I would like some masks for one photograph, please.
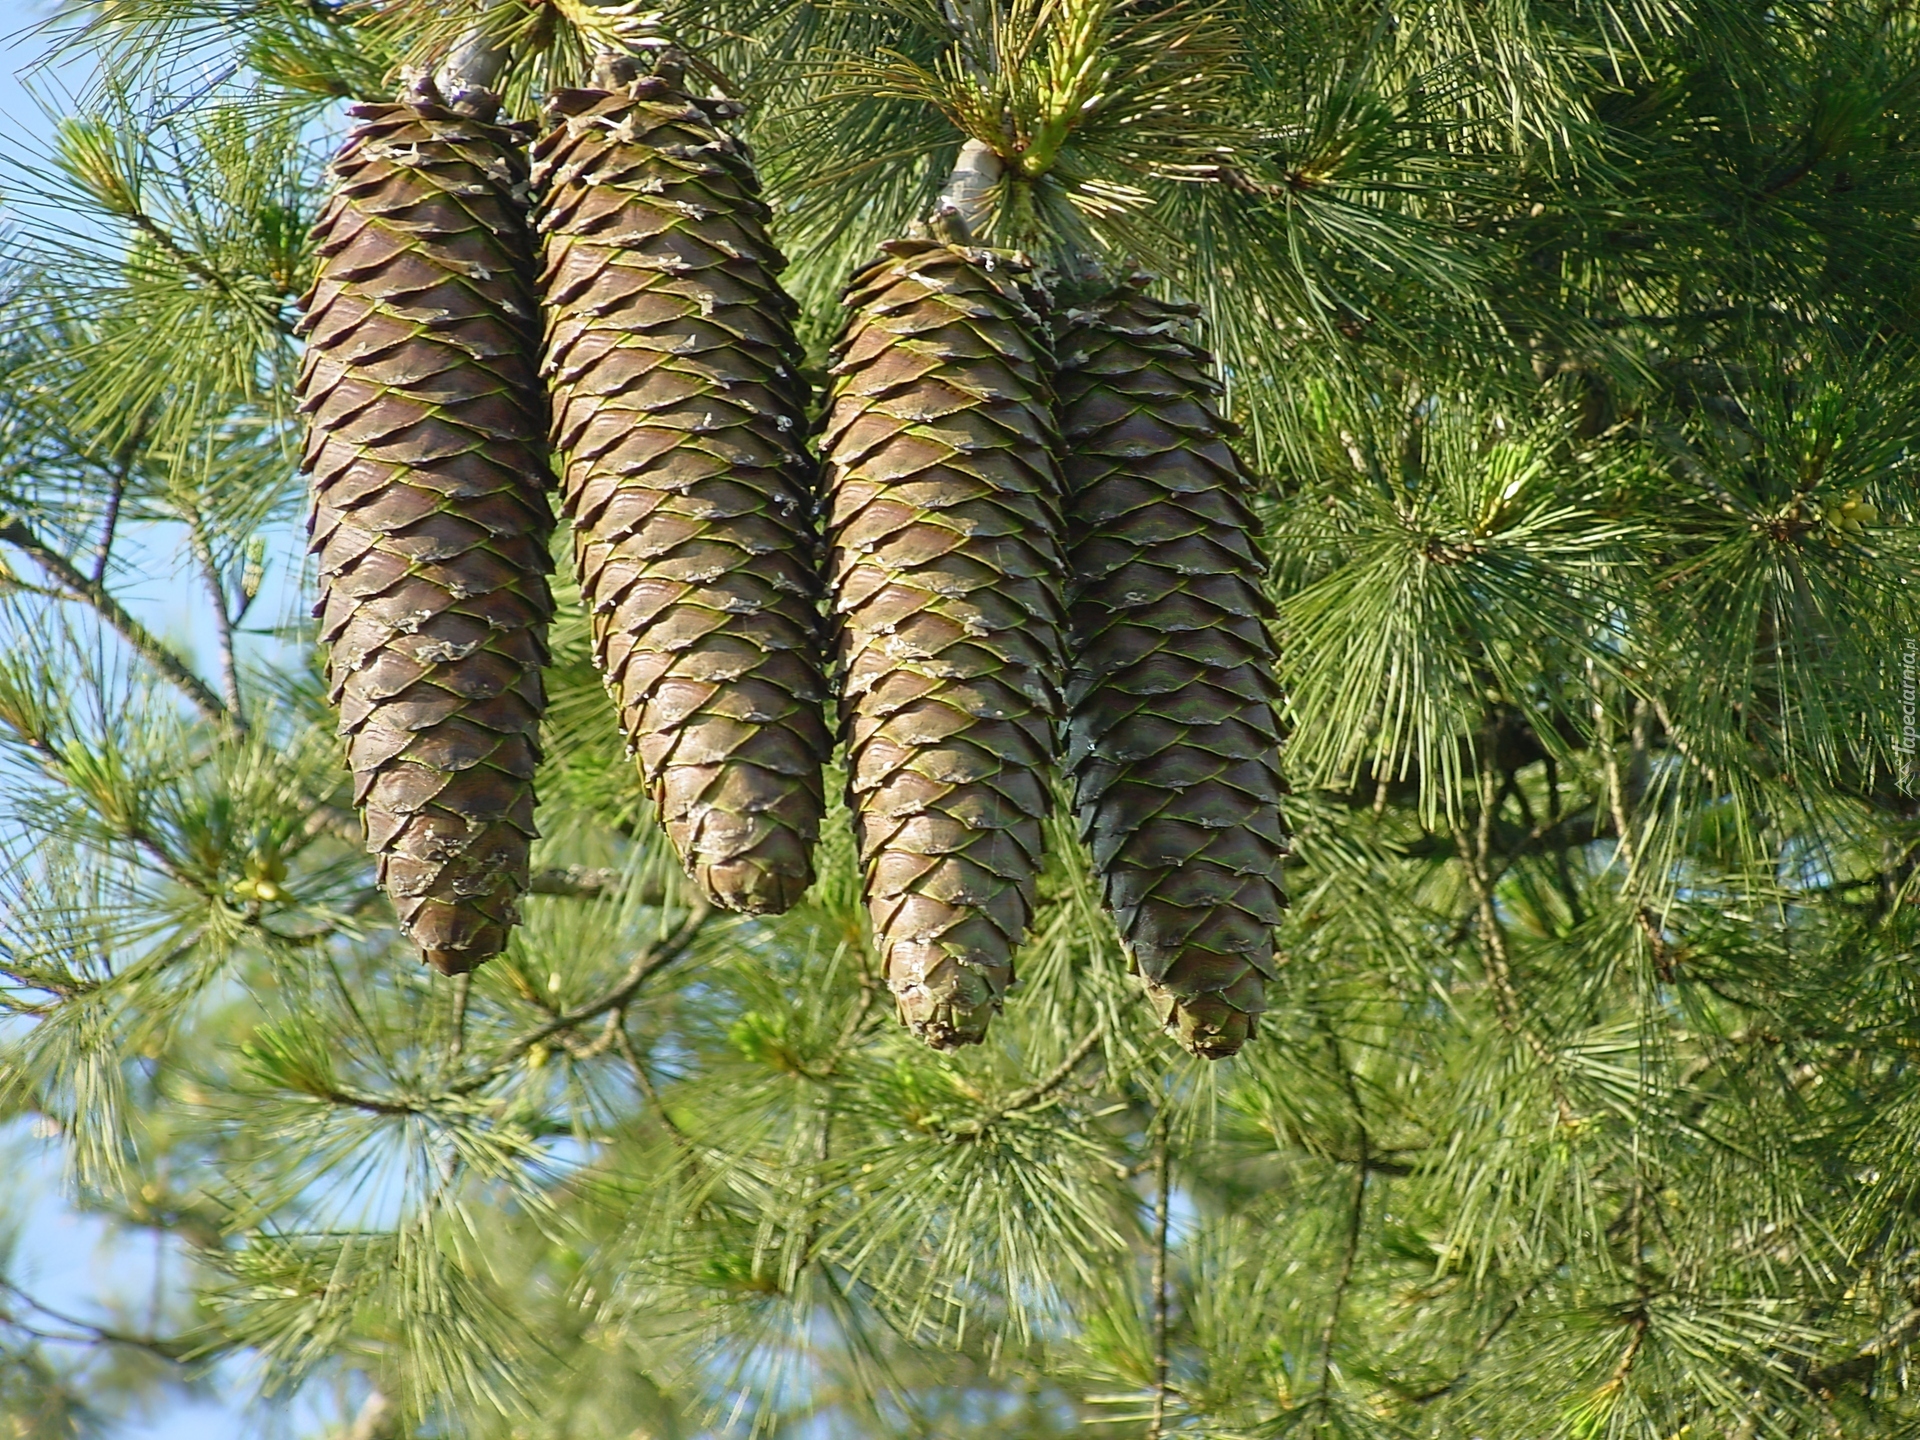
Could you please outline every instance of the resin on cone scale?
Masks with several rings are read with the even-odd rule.
[[[1279,873],[1290,842],[1283,815],[1276,661],[1249,481],[1229,443],[1230,427],[1215,408],[1211,358],[1184,337],[1192,310],[1155,300],[1139,277],[1060,319],[1057,380],[1068,500],[1070,653],[1066,766],[1073,780],[1078,823],[1133,963],[1165,1027],[1194,1053],[1214,1059],[1232,1054],[1253,1034],[1275,963],[1275,930],[1286,902]]]
[[[812,463],[804,451],[807,390],[791,325],[796,308],[776,279],[785,262],[765,233],[767,215],[747,150],[716,123],[738,111],[732,102],[690,99],[668,76],[628,78],[626,66],[603,65],[604,88],[562,91],[551,100],[535,166],[544,254],[541,288],[548,314],[544,368],[553,401],[553,440],[595,654],[664,826],[691,877],[712,903],[751,914],[784,912],[808,889],[824,801],[822,766],[832,746],[824,718]]]
[[[473,90],[453,109],[422,79],[397,103],[355,105],[355,126],[332,166],[333,189],[314,231],[320,272],[302,304],[306,350],[297,391],[309,427],[303,462],[312,480],[311,551],[316,556],[330,698],[338,708],[368,843],[405,933],[437,970],[462,973],[504,948],[528,874],[550,598],[545,406],[536,372],[539,339],[522,131],[493,121],[493,97]]]
[[[936,1048],[979,1042],[1013,978],[1013,958],[1033,912],[1059,704],[1064,568],[1048,349],[1025,282],[1025,265],[1001,253],[927,240],[901,240],[850,282],[846,330],[834,350],[834,385],[822,443],[830,468],[829,573],[842,679],[841,726],[848,746],[849,790],[875,941],[902,1018]]]

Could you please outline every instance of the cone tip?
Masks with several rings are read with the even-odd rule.
[[[788,911],[804,897],[812,883],[812,874],[798,875],[747,859],[742,859],[704,866],[697,864],[689,868],[690,878],[713,905],[730,911],[751,915],[777,915]]]
[[[1220,991],[1180,996],[1151,980],[1143,980],[1143,987],[1158,1016],[1164,1030],[1191,1054],[1210,1061],[1228,1058],[1236,1054],[1257,1032],[1257,997],[1250,1008],[1241,1008],[1247,997],[1232,997]]]
[[[495,954],[499,953],[497,949],[484,951],[478,949],[456,950],[430,949],[422,947],[418,950],[422,961],[438,973],[447,976],[456,976],[469,973]]]
[[[993,1017],[1000,1008],[1000,1000],[990,979],[975,969],[961,965],[941,966],[944,971],[937,980],[903,979],[896,973],[891,984],[900,1016],[911,1031],[934,1049],[947,1050],[982,1043]]]

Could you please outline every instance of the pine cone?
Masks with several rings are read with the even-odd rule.
[[[1275,955],[1274,931],[1286,903],[1279,876],[1289,837],[1282,814],[1275,662],[1256,521],[1245,499],[1250,484],[1227,441],[1231,429],[1214,408],[1210,356],[1182,338],[1184,311],[1144,294],[1140,276],[1087,308],[1066,313],[1059,328],[1059,386],[1071,566],[1067,765],[1074,781],[1077,818],[1102,880],[1104,896],[1163,1023],[1189,1050],[1212,1059],[1232,1054],[1254,1033]]]
[[[937,1048],[978,1042],[1012,979],[1012,954],[1028,927],[1041,858],[1062,657],[1060,502],[1046,350],[1040,323],[1019,286],[1023,266],[1002,255],[929,241],[896,241],[849,286],[849,324],[835,351],[835,387],[823,439],[831,469],[829,570],[843,672],[841,713],[866,896],[890,984],[905,1022]]]
[[[407,103],[356,105],[358,123],[333,165],[335,188],[315,230],[321,267],[299,328],[309,339],[297,390],[310,427],[303,464],[312,474],[311,550],[318,556],[321,634],[329,649],[328,677],[380,881],[422,957],[444,973],[462,973],[504,948],[528,874],[550,598],[545,413],[535,368],[538,340],[521,132],[446,109],[424,84]]]
[[[791,326],[796,307],[774,278],[785,262],[768,238],[756,178],[746,150],[714,124],[731,104],[690,100],[663,78],[649,77],[615,89],[561,91],[549,105],[550,130],[535,148],[546,261],[541,283],[549,315],[545,366],[554,402],[553,436],[596,655],[667,831],[689,873],[715,904],[750,913],[784,912],[807,891],[824,802],[821,768],[833,745],[824,721],[812,463],[803,450],[808,392]]]

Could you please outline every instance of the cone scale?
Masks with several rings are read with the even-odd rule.
[[[401,103],[354,106],[355,127],[333,165],[334,188],[314,232],[321,265],[299,328],[308,341],[297,389],[309,430],[302,466],[312,474],[311,549],[317,560],[329,696],[338,709],[369,849],[406,934],[437,970],[460,974],[503,948],[527,883],[550,600],[545,409],[535,368],[539,334],[526,206],[525,136],[515,128],[446,107],[424,80]]]
[[[807,396],[791,322],[796,308],[775,278],[785,262],[768,238],[756,179],[744,147],[717,127],[731,103],[691,100],[665,78],[648,77],[608,88],[562,91],[551,100],[535,166],[544,249],[541,289],[548,314],[544,367],[553,402],[553,436],[594,652],[665,828],[690,875],[712,903],[753,914],[785,911],[808,889],[824,800],[821,768],[832,746],[823,715],[812,463],[803,449]]]
[[[888,242],[879,261],[854,276],[847,294],[848,325],[834,352],[834,385],[822,441],[830,472],[829,575],[842,681],[840,716],[866,901],[890,988],[908,1027],[939,1049],[980,1041],[1013,976],[1013,954],[1033,915],[1058,705],[1064,568],[1047,349],[1023,285],[1024,266],[1006,256],[928,240]]]
[[[1073,781],[1077,820],[1133,963],[1164,1026],[1192,1052],[1212,1059],[1231,1055],[1254,1033],[1275,958],[1274,931],[1286,903],[1279,872],[1290,841],[1283,817],[1275,657],[1248,480],[1228,442],[1230,428],[1214,407],[1211,357],[1182,337],[1190,310],[1155,301],[1139,276],[1086,307],[1065,313],[1058,328],[1058,388],[1068,502],[1070,647],[1066,767]]]

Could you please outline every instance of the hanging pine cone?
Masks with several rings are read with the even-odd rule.
[[[1047,356],[1039,321],[1019,286],[1023,266],[990,252],[927,241],[896,241],[850,284],[848,326],[835,351],[835,387],[823,438],[831,469],[829,574],[843,670],[841,715],[867,902],[891,987],[905,1022],[937,1048],[979,1041],[1012,978],[1012,954],[1029,925],[1042,849],[1062,653],[1060,515]]]
[[[1274,960],[1274,931],[1285,903],[1279,868],[1288,848],[1276,709],[1279,696],[1255,517],[1247,506],[1248,481],[1228,443],[1229,427],[1214,407],[1210,357],[1182,337],[1187,310],[1154,300],[1138,277],[1095,303],[1062,317],[1058,377],[1071,566],[1067,766],[1074,780],[1078,821],[1102,880],[1104,896],[1163,1023],[1189,1050],[1212,1059],[1232,1054],[1253,1034]]]
[[[335,187],[315,230],[321,271],[303,303],[307,348],[297,388],[309,429],[303,466],[312,472],[311,548],[319,561],[321,637],[329,647],[328,676],[380,880],[423,958],[443,972],[462,973],[503,948],[528,878],[546,629],[550,616],[545,412],[535,368],[538,340],[521,132],[509,126],[451,110],[423,80],[402,103],[355,106],[358,123],[333,165]]]
[[[822,765],[832,748],[823,717],[812,463],[803,451],[807,390],[791,325],[796,307],[774,278],[785,263],[769,239],[747,151],[714,123],[734,111],[729,102],[692,101],[666,78],[648,77],[612,88],[560,92],[548,107],[549,131],[536,147],[548,328],[545,365],[554,405],[554,441],[597,660],[666,829],[689,873],[715,904],[756,914],[785,911],[808,889],[823,806]]]

